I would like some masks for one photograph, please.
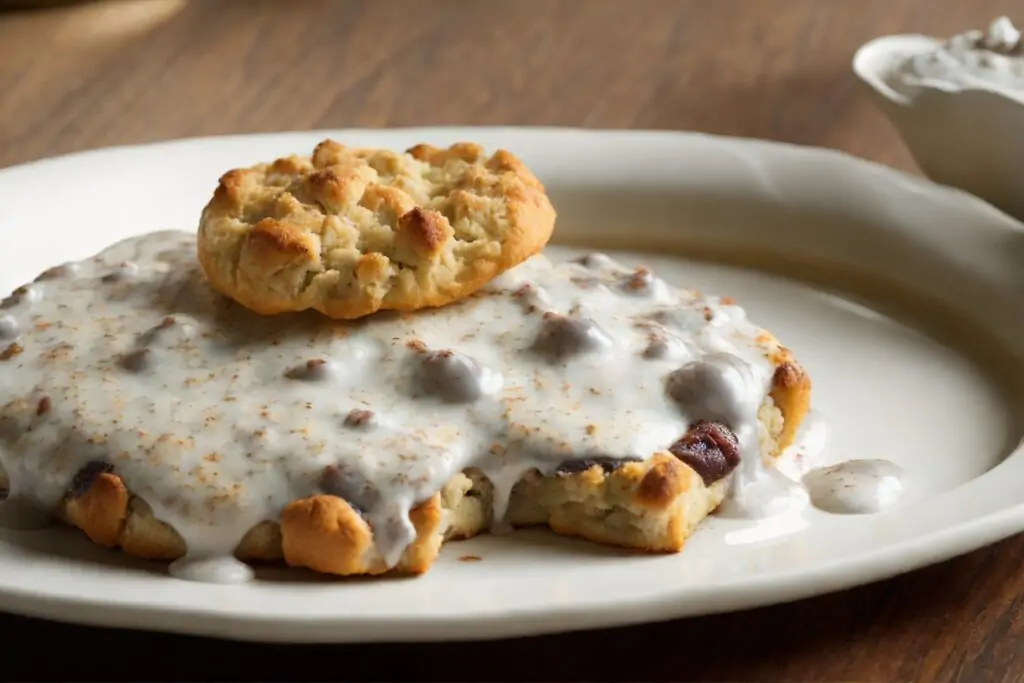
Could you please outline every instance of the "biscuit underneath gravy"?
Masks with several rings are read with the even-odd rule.
[[[86,260],[49,269],[0,302],[0,489],[10,489],[10,499],[0,504],[0,527],[20,511],[51,513],[82,530],[94,542],[142,558],[174,561],[172,575],[231,582],[246,574],[236,561],[276,561],[337,575],[425,572],[444,542],[487,532],[494,524],[547,526],[559,534],[653,552],[678,552],[701,520],[721,503],[739,467],[772,467],[794,438],[809,409],[811,380],[789,350],[730,300],[672,286],[645,267],[630,269],[601,254],[556,264],[539,255],[487,285],[479,296],[409,316],[382,316],[350,323],[313,316],[258,316],[211,290],[195,260],[194,235],[169,232],[131,237]]]
[[[294,156],[225,173],[202,215],[198,231],[198,258],[213,287],[253,311],[266,315],[314,309],[336,319],[354,319],[382,310],[410,311],[441,306],[469,296],[500,274],[539,252],[552,235],[556,214],[539,181],[514,154],[500,149],[488,157],[480,145],[459,142],[444,150],[421,144],[402,154],[387,150],[352,148],[326,139],[307,157]]]

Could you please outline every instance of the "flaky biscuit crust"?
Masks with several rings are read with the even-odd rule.
[[[584,471],[546,476],[530,471],[513,489],[505,519],[514,526],[547,526],[556,533],[610,545],[657,553],[679,552],[698,524],[722,502],[727,489],[727,479],[706,486],[697,472],[667,452],[658,452],[645,462],[625,462],[610,471],[596,464]],[[282,512],[279,522],[265,521],[250,530],[237,547],[235,555],[244,561],[283,561],[289,565],[335,575],[421,574],[430,568],[446,540],[471,538],[489,528],[493,497],[492,485],[480,472],[470,469],[455,476],[443,489],[409,513],[417,535],[395,567],[389,569],[375,547],[373,529],[350,503],[336,496],[323,494],[293,501]],[[144,500],[131,494],[116,473],[101,473],[83,494],[65,496],[56,513],[63,522],[81,529],[94,543],[145,559],[170,561],[185,555],[186,543],[172,527],[156,518]],[[771,390],[758,415],[764,430],[762,448],[773,457],[790,445],[808,410],[811,387],[808,375],[784,348],[779,353]],[[0,487],[6,488],[6,478],[0,470]]]
[[[472,294],[495,277],[539,252],[551,237],[556,215],[541,183],[516,156],[502,149],[487,157],[481,146],[462,142],[443,150],[421,144],[401,154],[387,150],[352,148],[325,139],[308,158],[295,156],[225,173],[201,217],[198,233],[198,258],[213,287],[257,313],[269,315],[312,308],[336,319],[354,319],[381,310],[409,311],[443,305]]]
[[[705,486],[699,475],[665,451],[644,462],[629,462],[608,473],[598,464],[583,472],[542,477],[532,472],[514,488],[506,519],[513,526],[547,525],[557,533],[606,544],[654,552],[679,552],[695,526],[725,497],[725,481]],[[456,476],[443,490],[410,512],[410,519],[418,535],[393,569],[388,567],[375,547],[373,529],[347,501],[333,495],[318,495],[294,501],[283,509],[280,522],[264,522],[249,531],[234,553],[240,559],[250,561],[283,561],[289,565],[335,575],[424,574],[436,559],[444,540],[471,538],[490,526],[492,486],[481,474],[471,470]],[[59,519],[82,530],[93,542],[144,559],[170,561],[185,556],[185,542],[172,527],[157,519],[143,499],[131,495],[117,475],[103,472],[83,495],[64,498],[58,510]]]

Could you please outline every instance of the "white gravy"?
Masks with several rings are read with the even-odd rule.
[[[252,574],[230,556],[244,534],[263,520],[275,520],[289,501],[326,491],[343,496],[361,511],[374,528],[379,554],[392,567],[415,535],[407,514],[466,466],[479,467],[495,485],[494,522],[501,524],[512,486],[531,468],[549,475],[569,461],[588,458],[643,459],[674,444],[695,420],[722,420],[734,430],[740,444],[742,482],[760,476],[757,407],[771,387],[773,342],[745,317],[743,309],[715,297],[673,288],[645,269],[627,270],[602,255],[556,265],[539,255],[464,302],[412,315],[382,314],[354,323],[331,322],[318,315],[259,317],[209,290],[196,263],[194,237],[165,231],[127,240],[81,263],[55,268],[8,299],[0,312],[0,462],[9,479],[10,498],[0,509],[7,526],[34,523],[61,500],[82,468],[109,467],[183,537],[189,553],[172,566],[175,577],[208,581],[242,581]],[[688,381],[702,390],[686,391]]]
[[[964,87],[993,87],[999,89],[1007,89],[1020,93],[1024,92],[1024,43],[1021,39],[1021,34],[1007,17],[1000,17],[992,22],[986,31],[972,30],[951,38],[936,50],[910,57],[899,66],[893,75],[895,82],[915,86],[935,82]]]
[[[88,486],[90,473],[112,470],[183,537],[188,553],[169,567],[173,577],[204,582],[235,583],[250,580],[253,571],[231,554],[246,532],[296,499],[325,492],[348,499],[372,524],[380,557],[392,567],[415,536],[407,514],[467,466],[480,468],[495,486],[492,530],[501,532],[511,489],[529,469],[549,475],[580,460],[626,461],[668,449],[700,419],[728,425],[737,439],[739,464],[714,476],[730,477],[730,494],[718,511],[721,516],[753,519],[782,514],[811,502],[822,510],[841,513],[881,511],[900,490],[899,468],[883,461],[854,461],[808,472],[801,483],[764,463],[757,410],[770,388],[776,344],[729,301],[670,286],[646,269],[628,270],[600,253],[557,265],[538,255],[464,302],[413,314],[380,314],[358,322],[329,321],[318,314],[260,317],[211,291],[196,264],[193,235],[161,231],[123,241],[82,262],[53,268],[0,304],[0,465],[9,479],[9,497],[0,504],[0,527],[28,529],[47,524],[52,510],[69,490]],[[823,424],[816,417],[801,433],[820,451]]]
[[[905,490],[904,469],[889,461],[878,459],[857,459],[814,469],[804,475],[803,480],[813,506],[823,511],[838,514],[870,514],[886,510],[900,499]]]
[[[229,555],[217,555],[212,557],[193,559],[187,556],[171,563],[168,569],[170,575],[179,579],[207,583],[235,584],[249,582],[254,576],[254,572],[250,566]]]

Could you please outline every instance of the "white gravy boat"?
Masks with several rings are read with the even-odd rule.
[[[1020,220],[1024,220],[1024,91],[983,84],[960,85],[944,81],[926,80],[916,84],[896,83],[893,77],[899,66],[908,58],[934,50],[942,45],[942,41],[921,35],[889,35],[869,41],[858,50],[853,59],[853,71],[868,86],[875,100],[900,133],[922,171],[936,182],[964,190],[979,197]]]

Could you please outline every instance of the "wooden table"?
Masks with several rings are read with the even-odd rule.
[[[202,135],[295,129],[424,124],[518,124],[695,130],[833,147],[914,172],[909,154],[851,76],[849,61],[857,45],[874,36],[903,30],[948,35],[1023,6],[1016,0],[378,0],[125,0],[0,16],[0,166],[91,147]],[[41,675],[72,677],[249,679],[417,678],[493,680],[564,679],[967,681],[1024,681],[1024,536],[887,582],[798,603],[743,613],[610,631],[470,645],[280,648],[63,626],[3,616],[4,628],[33,644],[19,651],[5,645],[2,660],[10,679]]]

